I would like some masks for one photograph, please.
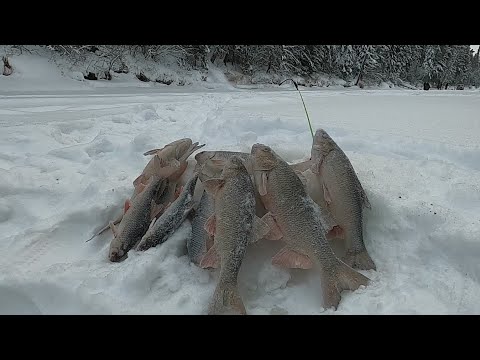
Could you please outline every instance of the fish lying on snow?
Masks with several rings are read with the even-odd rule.
[[[197,171],[198,167],[202,166],[213,172],[222,170],[224,165],[227,160],[233,156],[239,156],[243,160],[248,172],[252,175],[251,164],[251,154],[242,152],[228,151],[203,151],[196,154],[195,158],[197,165]],[[310,168],[313,163],[311,159],[306,161],[289,165],[298,175],[302,172]]]
[[[111,221],[111,226],[114,237],[110,243],[109,257],[110,261],[117,262],[126,258],[128,251],[136,245],[148,229],[152,217],[154,217],[157,205],[154,200],[158,193],[163,191],[166,185],[164,177],[158,174],[151,176],[144,190],[131,201],[129,206],[126,210],[120,223],[117,228]]]
[[[213,244],[213,236],[208,233],[205,229],[205,225],[209,217],[214,214],[214,200],[211,194],[204,190],[203,193],[197,206],[192,216],[192,235],[187,241],[187,249],[190,260],[196,265],[199,266],[201,260],[208,250]]]
[[[214,198],[214,214],[210,217],[205,226],[208,232],[214,236],[214,243],[200,263],[202,267],[220,267],[220,277],[207,313],[211,314],[245,314],[246,310],[238,289],[237,281],[239,272],[248,244],[264,236],[269,229],[261,220],[255,217],[255,202],[254,185],[240,157],[232,156],[226,163],[220,178],[214,178],[204,181],[205,190]]]
[[[160,159],[161,167],[168,166],[177,169],[168,176],[170,181],[169,188],[170,199],[172,199],[176,190],[177,185],[188,165],[188,159],[192,153],[205,146],[205,144],[201,145],[198,142],[192,143],[192,140],[188,138],[184,138],[173,142],[160,149],[154,149],[144,153],[145,156],[155,154]],[[136,178],[134,182],[135,189],[143,184],[150,176],[158,171],[158,166],[154,163],[154,158],[148,162],[141,175]]]
[[[195,168],[200,174],[200,179],[216,177],[220,174],[227,160],[233,156],[239,156],[243,160],[249,174],[253,177],[251,154],[247,153],[230,151],[201,151],[194,156],[197,163]],[[311,160],[303,162],[289,165],[295,172],[305,186],[309,195],[317,202],[317,197],[318,191],[316,191],[317,184],[316,175],[306,177],[304,171],[310,168],[315,163]],[[335,235],[333,232],[336,224],[328,209],[324,208],[322,220],[324,223],[328,239]],[[262,217],[267,212],[262,203],[259,196],[258,191],[256,191],[256,215]],[[312,176],[315,180],[311,181]]]
[[[158,219],[154,220],[136,247],[136,251],[143,251],[163,243],[179,228],[189,214],[193,209],[193,194],[198,177],[196,173],[187,183],[179,196],[163,213]]]
[[[283,267],[309,269],[315,266],[320,270],[324,307],[327,308],[332,307],[337,308],[340,301],[342,290],[355,290],[361,285],[367,285],[370,279],[359,273],[337,258],[326,239],[321,217],[321,209],[308,195],[302,182],[288,164],[269,147],[262,144],[254,144],[251,150],[254,179],[264,205],[269,212],[262,218],[269,226],[271,232],[267,235],[270,240],[281,240],[287,244],[272,260],[273,264]]]
[[[195,154],[196,166],[196,170],[200,172],[200,168],[202,169],[204,174],[212,177],[222,171],[224,167],[226,162],[233,156],[237,156],[241,158],[244,162],[244,164],[249,172],[250,174],[249,164],[250,154],[241,152],[227,151],[203,151]]]
[[[141,174],[133,181],[134,189],[130,199],[125,200],[124,210],[115,220],[111,221],[94,234],[87,242],[111,228],[111,224],[116,225],[121,222],[124,214],[129,205],[128,202],[134,199],[138,194],[142,192],[151,176],[162,171],[164,177],[168,178],[169,182],[167,187],[168,191],[164,192],[163,200],[167,202],[173,201],[178,183],[182,183],[182,178],[188,165],[187,159],[192,153],[206,145],[201,145],[197,142],[193,143],[191,139],[187,138],[183,138],[170,143],[159,149],[150,150],[144,153],[145,156],[150,155],[154,155],[145,167]],[[166,174],[161,168],[166,167],[172,170],[170,174]],[[160,203],[158,199],[156,203]]]
[[[208,158],[200,156],[201,162],[196,162],[194,171],[198,173],[199,188],[201,189],[201,196],[196,207],[192,214],[192,235],[187,241],[187,251],[191,262],[198,266],[199,266],[202,259],[213,244],[213,234],[211,234],[206,230],[205,226],[208,220],[214,213],[214,200],[212,194],[205,190],[203,182],[212,178],[221,177],[223,170],[226,161],[222,163],[220,167],[214,164],[213,168],[210,167]]]
[[[336,231],[337,237],[344,239],[346,244],[346,255],[342,260],[350,266],[363,270],[376,269],[376,265],[368,253],[363,240],[363,207],[371,208],[368,198],[359,180],[351,163],[346,155],[330,136],[322,129],[318,129],[315,134],[314,144],[312,148],[312,161],[311,170],[316,176],[319,189],[322,193],[326,208],[330,211],[338,225]]]

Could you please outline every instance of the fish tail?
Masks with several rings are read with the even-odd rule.
[[[370,279],[350,267],[343,262],[339,262],[337,269],[334,273],[330,273],[323,281],[323,295],[324,307],[327,308],[333,307],[336,311],[341,299],[341,292],[344,290],[349,290],[353,291],[357,289],[362,285],[367,286],[370,280]]]
[[[344,258],[342,260],[347,264],[353,268],[364,270],[372,270],[370,269],[376,270],[376,266],[366,249],[359,252],[348,251]]]
[[[369,282],[369,278],[368,278],[347,265],[345,263],[341,262],[339,266],[338,277],[339,286],[340,290],[349,290],[353,291],[357,289],[362,285],[366,286]]]
[[[211,315],[246,315],[246,310],[239,292],[237,284],[229,284],[220,282],[215,290],[212,300],[210,304],[208,314]]]

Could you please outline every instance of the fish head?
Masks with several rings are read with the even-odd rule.
[[[149,163],[143,173],[148,179],[155,176],[155,182],[162,178],[169,178],[174,179],[182,175],[185,170],[187,166],[186,162],[181,163],[174,159],[175,160],[168,161],[156,154],[151,161],[151,165]]]
[[[189,138],[183,138],[174,141],[164,146],[167,147],[187,147],[187,148],[192,145],[192,140]]]
[[[173,146],[175,150],[175,158],[178,160],[189,150],[192,145],[192,140],[188,138],[184,138],[176,141],[170,146]]]
[[[121,235],[117,235],[119,236],[115,236],[110,245],[109,254],[109,258],[111,262],[120,262],[127,258],[127,252],[122,248],[122,244]]]
[[[222,172],[227,160],[217,156],[217,151],[202,151],[195,156],[195,159],[197,162],[195,170],[202,174],[202,176],[207,176],[212,177],[219,176]]]
[[[270,170],[274,168],[277,164],[278,156],[269,146],[262,144],[257,143],[252,146],[251,151],[252,159],[251,157],[253,170]]]
[[[179,152],[181,149],[188,148],[192,144],[192,140],[188,138],[184,138],[172,142],[166,145],[162,148],[154,149],[148,151],[143,154],[146,155],[152,155],[156,154],[164,158],[168,159],[172,156],[176,156],[177,152],[177,148]]]
[[[311,159],[316,160],[323,156],[327,155],[331,150],[333,150],[336,144],[333,140],[324,129],[317,129],[315,133],[311,151]]]
[[[215,151],[202,151],[198,153],[197,153],[194,158],[195,158],[196,162],[201,165],[205,163],[207,160],[212,159],[215,155]]]
[[[226,162],[224,167],[223,170],[222,176],[225,178],[238,176],[238,175],[243,173],[247,174],[247,170],[245,166],[244,160],[238,156],[234,155],[227,161]]]
[[[211,162],[215,155],[215,151],[203,151],[195,154],[196,165],[193,171],[198,173],[201,180],[202,181],[206,180],[210,178],[218,176],[221,172],[224,164],[219,167],[216,162]]]

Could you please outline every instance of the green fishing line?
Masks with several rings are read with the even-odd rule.
[[[288,80],[292,81],[295,87],[299,93],[300,95],[307,118],[307,119],[311,133],[313,139],[314,137],[314,135],[309,116],[304,100],[302,95],[298,87],[298,84],[292,79],[286,79],[280,83],[279,86],[283,84],[284,82]]]

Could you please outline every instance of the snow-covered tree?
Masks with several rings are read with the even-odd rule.
[[[64,58],[74,64],[84,64],[87,70],[98,74],[108,74],[112,71],[119,72],[126,72],[125,60],[129,56],[134,58],[141,56],[151,62],[166,65],[174,63],[187,70],[194,69],[206,71],[209,63],[234,67],[242,73],[252,75],[259,71],[282,77],[293,76],[311,77],[321,73],[337,76],[352,83],[361,78],[364,82],[393,81],[406,81],[417,84],[426,81],[442,85],[447,83],[452,85],[460,83],[480,85],[480,74],[479,53],[473,53],[468,45],[44,45],[35,47],[51,52],[52,56]],[[8,56],[30,51],[28,47],[19,45],[8,45],[11,53],[2,55]]]

